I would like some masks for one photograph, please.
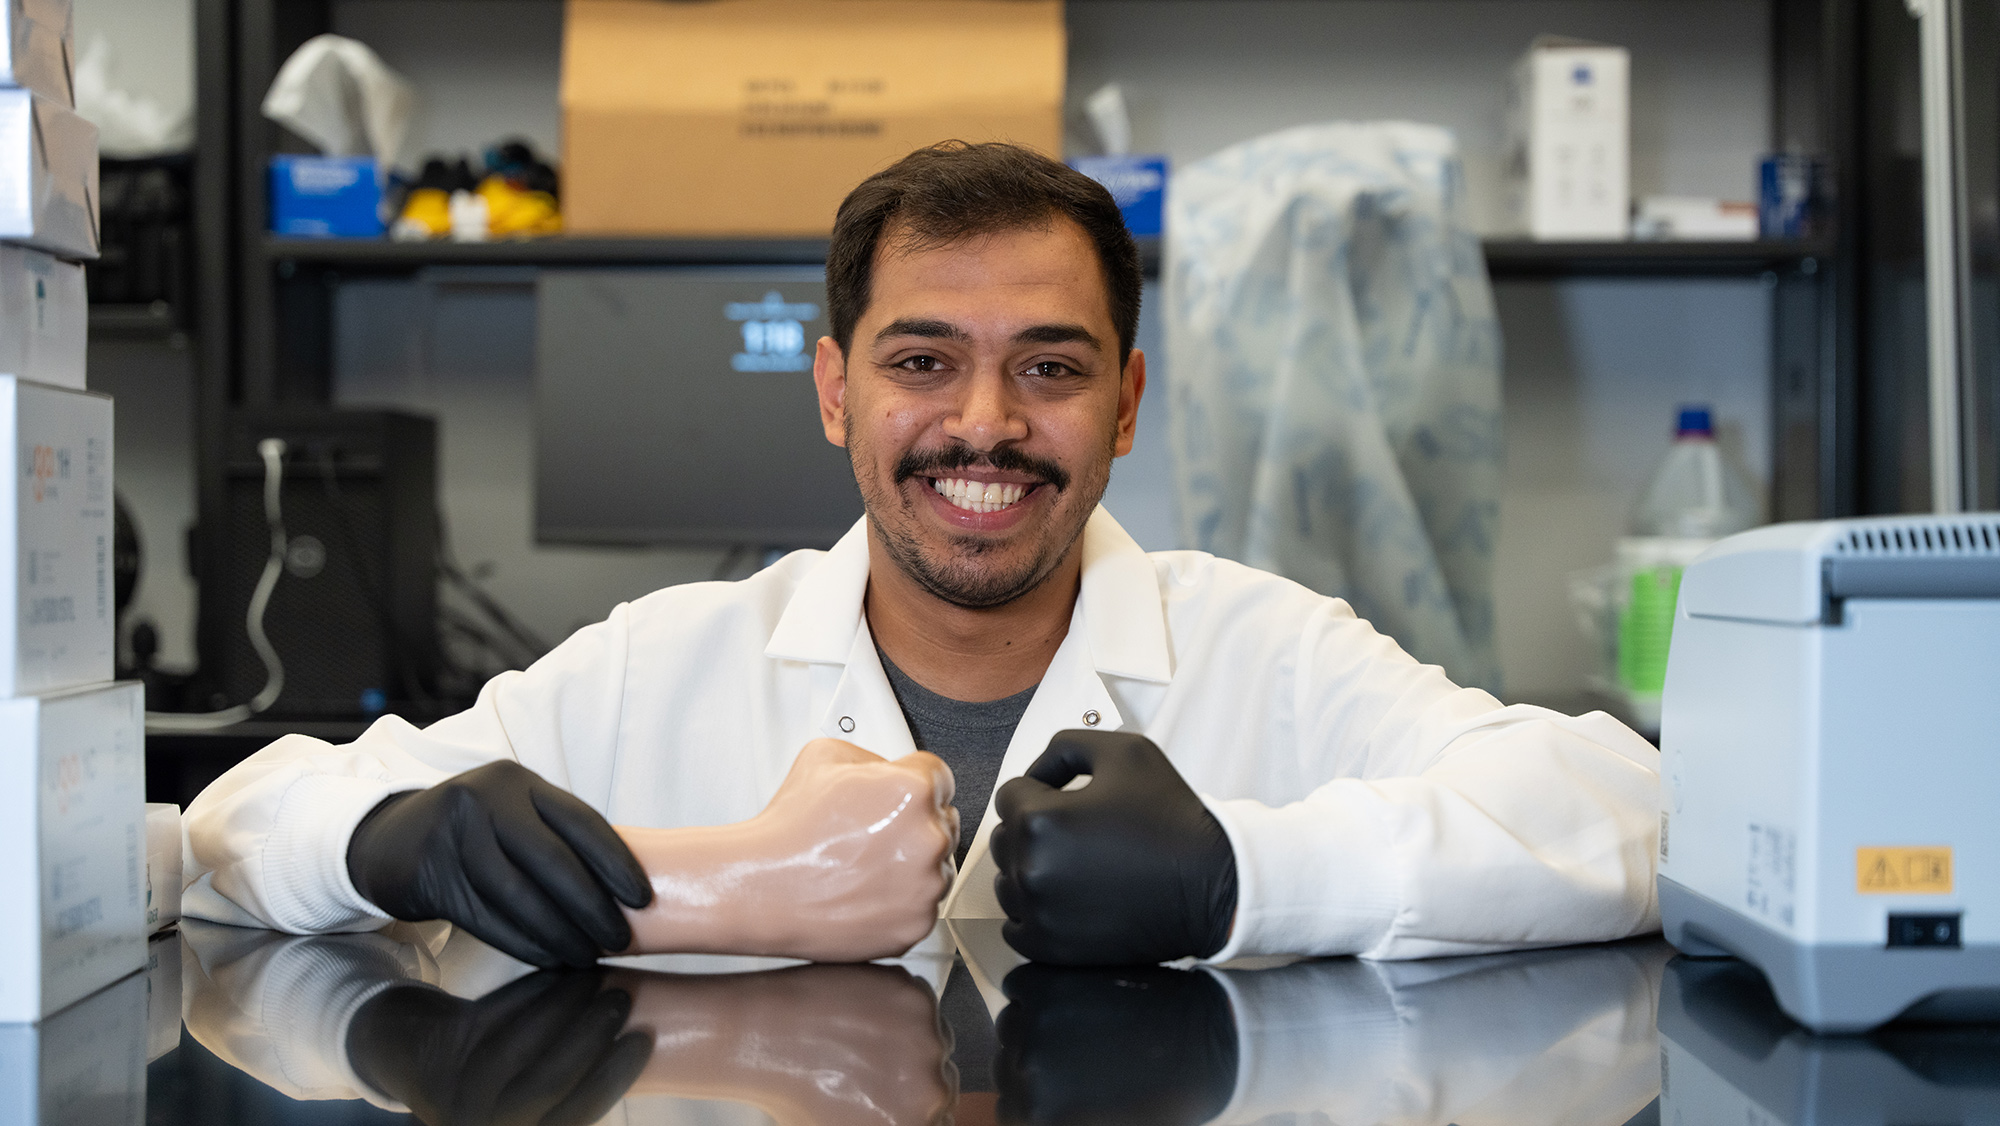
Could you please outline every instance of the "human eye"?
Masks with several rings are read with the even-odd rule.
[[[1059,381],[1077,379],[1086,374],[1065,361],[1049,359],[1034,362],[1026,368],[1024,374],[1039,379]]]
[[[915,373],[930,373],[938,371],[942,366],[938,357],[928,354],[919,353],[904,358],[890,365],[899,370]]]

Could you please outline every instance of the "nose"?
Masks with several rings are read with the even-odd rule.
[[[980,372],[962,384],[962,397],[955,412],[945,419],[943,427],[946,434],[981,452],[990,451],[1005,442],[1025,439],[1028,435],[1028,422],[1020,412],[1009,382],[998,370]]]

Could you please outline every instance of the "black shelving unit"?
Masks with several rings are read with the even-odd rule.
[[[329,29],[336,0],[196,0],[199,139],[196,186],[201,523],[213,527],[222,504],[220,454],[224,419],[230,410],[326,401],[331,393],[332,296],[343,278],[414,272],[427,267],[813,263],[823,260],[823,239],[711,240],[569,238],[476,244],[280,239],[266,233],[266,160],[285,144],[281,130],[260,115],[260,99],[283,60],[306,38]],[[1857,511],[1857,395],[1864,352],[1861,320],[1863,249],[1854,216],[1867,206],[1872,184],[1862,173],[1864,14],[1891,0],[1771,0],[1772,150],[1818,154],[1827,164],[1830,206],[1820,237],[1808,242],[1556,243],[1498,240],[1486,244],[1488,268],[1496,279],[1588,277],[1764,277],[1773,313],[1773,515],[1783,520],[1842,515]],[[210,654],[233,623],[204,612],[198,648]],[[197,542],[196,567],[214,574],[219,543]],[[1157,245],[1147,255],[1157,269]]]

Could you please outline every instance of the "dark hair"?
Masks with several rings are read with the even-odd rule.
[[[865,180],[844,199],[837,212],[826,264],[827,303],[833,336],[845,353],[850,349],[855,326],[869,303],[875,254],[883,232],[893,227],[904,230],[903,248],[916,249],[946,245],[972,236],[1047,225],[1064,217],[1077,222],[1094,245],[1105,280],[1111,319],[1119,340],[1121,366],[1133,347],[1141,300],[1142,276],[1138,251],[1111,194],[1098,182],[1034,150],[1011,144],[948,141],[916,151]]]

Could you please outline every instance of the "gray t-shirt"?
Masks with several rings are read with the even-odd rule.
[[[953,771],[955,790],[953,803],[961,818],[961,833],[955,859],[962,867],[994,787],[1006,749],[1034,694],[1034,687],[1004,699],[975,703],[961,702],[929,691],[896,667],[878,647],[878,656],[909,727],[917,748],[939,756]]]

